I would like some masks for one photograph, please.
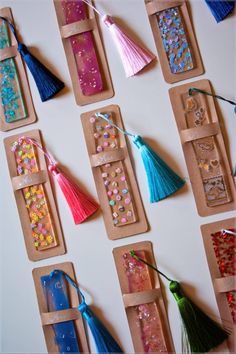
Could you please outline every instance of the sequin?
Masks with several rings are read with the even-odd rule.
[[[180,11],[178,7],[173,7],[164,10],[157,13],[158,24],[163,45],[168,58],[170,69],[173,74],[184,72],[191,70],[194,68],[191,52],[185,31],[182,17]]]

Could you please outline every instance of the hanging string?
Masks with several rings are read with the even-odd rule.
[[[103,13],[96,8],[89,0],[82,0],[82,1],[94,10],[98,15],[102,17],[103,15],[104,17],[105,13]]]
[[[134,250],[131,250],[130,253],[131,256],[135,259],[143,263],[157,272],[170,282],[174,280],[171,279],[158,269],[152,265],[148,263],[148,262],[136,255]]]
[[[212,94],[203,90],[202,90],[195,88],[189,88],[188,92],[189,96],[192,96],[193,94],[193,92],[198,92],[215,98],[220,99],[231,104],[235,106],[234,108],[235,114],[236,112],[236,102],[229,100],[221,96]]]
[[[221,232],[223,235],[228,234],[230,234],[236,236],[236,232],[226,229],[222,229]]]
[[[97,118],[101,118],[108,122],[110,125],[114,127],[123,134],[128,136],[135,137],[135,135],[117,126],[113,121],[108,118],[108,114],[103,114],[99,112],[98,112],[94,114]]]

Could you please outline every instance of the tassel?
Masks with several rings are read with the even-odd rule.
[[[90,329],[94,339],[98,354],[109,353],[107,354],[114,353],[123,353],[122,349],[119,346],[115,340],[111,335],[106,328],[90,309],[86,302],[83,294],[79,288],[72,280],[67,274],[60,270],[55,270],[51,273],[52,275],[56,272],[62,272],[69,284],[73,286],[77,291],[81,297],[82,301],[78,307],[78,309],[87,323]]]
[[[61,81],[54,75],[36,58],[30,53],[27,47],[23,44],[19,42],[14,26],[5,18],[0,16],[0,20],[1,19],[7,22],[10,28],[16,39],[18,46],[18,50],[31,73],[33,77],[39,92],[42,102],[44,102],[55,96],[58,92],[64,88],[64,83]]]
[[[117,126],[109,119],[107,114],[97,113],[94,115],[105,120],[111,125],[116,128],[122,133],[131,137],[133,142],[139,150],[141,157],[143,161],[144,167],[146,173],[151,203],[157,202],[161,200],[166,198],[180,189],[186,182],[181,178],[159,157],[144,141],[139,135],[135,135],[128,132],[122,129]]]
[[[223,0],[225,1],[215,0],[205,0],[205,1],[214,17],[217,22],[218,23],[224,20],[233,10],[235,5],[235,1],[231,1]]]
[[[85,3],[96,11],[101,18],[103,23],[107,26],[111,34],[120,56],[124,67],[125,71],[127,77],[131,77],[135,75],[141,71],[145,67],[155,59],[155,55],[154,55],[149,51],[143,48],[132,40],[114,21],[112,17],[102,13],[95,8],[91,3],[91,2],[87,0],[83,0],[84,4]]]
[[[223,97],[218,95],[214,95],[210,93],[203,90],[202,90],[195,88],[189,88],[188,92],[189,96],[192,96],[194,91],[195,92],[196,92],[204,94],[215,98],[220,99],[224,101],[229,103],[234,106],[234,111],[236,114],[236,102],[229,100]]]
[[[29,142],[38,148],[45,156],[49,162],[48,169],[50,173],[54,176],[58,183],[64,195],[73,216],[74,222],[76,224],[80,224],[97,211],[99,207],[97,203],[95,202],[87,195],[74,183],[58,168],[56,163],[52,157],[47,150],[42,147],[37,141],[29,137],[24,137],[24,136],[19,139],[19,144],[22,144],[23,141]]]
[[[133,250],[129,253],[133,258],[145,264],[157,272],[169,281],[169,288],[175,299],[177,303],[180,313],[183,324],[183,328],[186,335],[184,336],[188,342],[186,347],[190,349],[191,353],[205,353],[215,348],[224,342],[230,334],[217,323],[206,315],[202,310],[187,297],[183,293],[180,284],[176,281],[170,279],[163,273],[158,269],[136,255]]]

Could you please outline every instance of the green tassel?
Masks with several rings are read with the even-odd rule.
[[[228,337],[229,333],[213,320],[207,316],[204,312],[187,297],[182,292],[180,284],[176,281],[172,280],[163,273],[158,269],[136,255],[134,251],[130,251],[130,255],[137,260],[145,264],[157,272],[169,281],[169,288],[173,295],[177,303],[180,313],[183,324],[184,333],[187,340],[187,348],[189,348],[192,353],[206,353],[211,350],[215,348],[224,342]]]
[[[176,281],[171,281],[169,285],[169,289],[173,294],[178,306],[182,320],[184,328],[186,332],[189,344],[190,349],[192,353],[205,353],[215,348],[222,343],[228,338],[228,333],[217,323],[209,317],[195,304],[187,297],[183,293],[181,289],[180,284]]]

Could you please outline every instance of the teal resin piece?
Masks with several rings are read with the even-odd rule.
[[[157,17],[160,33],[164,48],[168,58],[171,73],[176,74],[188,71],[193,69],[194,67],[193,59],[187,38],[187,35],[184,26],[183,20],[180,9],[178,7],[174,7],[163,10],[157,13]]]
[[[10,123],[26,118],[27,114],[23,99],[20,85],[17,70],[14,59],[11,58],[0,61],[0,97],[6,123]],[[7,27],[4,21],[1,21],[0,26],[0,50],[10,46],[9,38],[8,36]]]

